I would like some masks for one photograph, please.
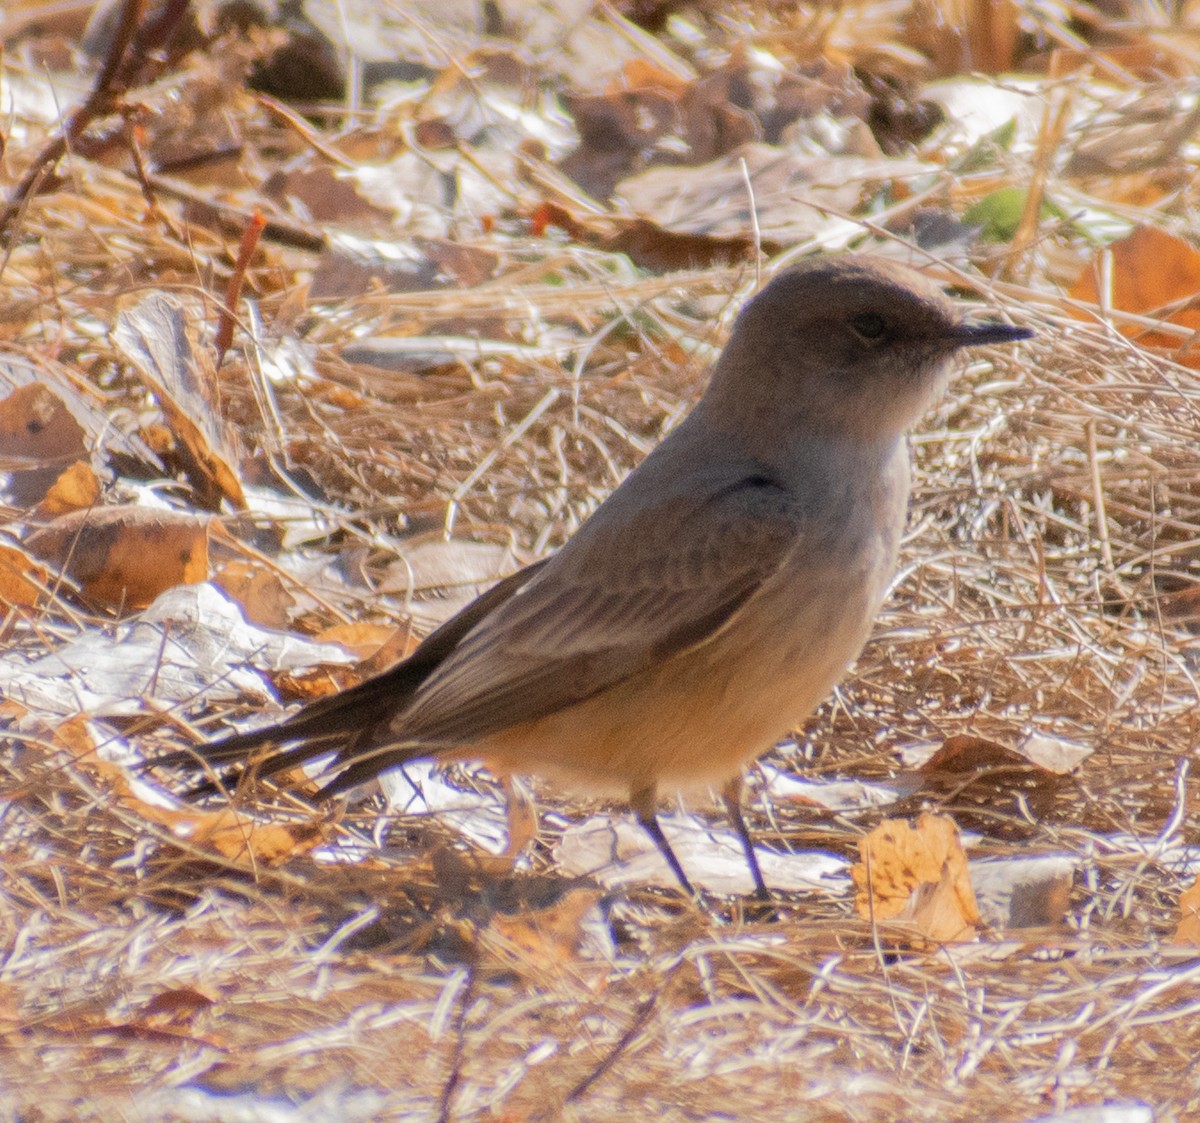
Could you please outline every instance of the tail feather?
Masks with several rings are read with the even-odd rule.
[[[411,744],[403,746],[390,747],[382,751],[375,749],[346,760],[346,767],[321,787],[317,793],[317,799],[327,799],[350,790],[373,779],[388,770],[421,758],[436,755],[436,751],[425,745]],[[345,754],[339,753],[338,764],[345,760]]]
[[[178,767],[197,764],[197,758],[218,770],[231,765],[250,765],[259,776],[270,776],[293,769],[332,753],[336,756],[330,767],[335,772],[344,761],[364,772],[364,747],[391,739],[388,719],[417,685],[403,680],[415,677],[405,663],[388,672],[313,703],[279,723],[236,733],[194,749],[177,751],[149,762],[154,766]],[[385,768],[420,754],[418,749],[404,754],[402,758],[379,764],[375,771],[362,776],[363,781]],[[191,795],[210,793],[220,785],[210,779],[189,790]],[[353,784],[341,785],[342,772],[332,782],[339,784],[335,791],[344,791]],[[380,761],[380,755],[366,751],[365,761]]]
[[[251,763],[260,775],[273,775],[334,753],[329,769],[333,776],[317,794],[321,798],[339,794],[409,760],[435,755],[445,748],[403,741],[402,716],[420,686],[478,623],[526,584],[546,563],[541,560],[498,582],[430,635],[407,659],[386,671],[351,688],[309,704],[280,723],[236,733],[197,748],[166,754],[148,762],[149,767],[196,767],[197,759],[216,768]],[[191,789],[193,795],[215,790],[219,784],[210,780]]]

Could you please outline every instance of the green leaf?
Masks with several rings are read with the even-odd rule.
[[[965,224],[982,228],[980,236],[983,241],[995,243],[1007,243],[1013,239],[1026,206],[1028,191],[1025,187],[1011,186],[996,190],[973,204],[962,217]],[[1044,219],[1066,217],[1065,211],[1050,199],[1043,197],[1039,216]]]

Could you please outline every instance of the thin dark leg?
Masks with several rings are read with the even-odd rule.
[[[747,825],[744,818],[741,805],[742,781],[740,775],[728,782],[723,789],[723,798],[729,819],[733,825],[741,843],[755,887],[755,896],[762,901],[770,901],[770,894],[762,874]]]
[[[657,804],[657,791],[653,785],[631,793],[630,805],[638,821],[652,839],[685,892],[694,898],[698,896],[660,826],[656,816]]]

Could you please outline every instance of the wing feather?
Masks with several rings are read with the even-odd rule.
[[[466,744],[512,725],[539,718],[594,695],[656,663],[707,642],[734,619],[744,604],[779,570],[801,534],[802,522],[787,492],[769,480],[750,475],[704,499],[674,500],[640,506],[629,519],[613,520],[589,535],[590,522],[528,583],[470,630],[451,654],[426,679],[392,727],[417,743]]]

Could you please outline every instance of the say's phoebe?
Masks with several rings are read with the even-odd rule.
[[[384,673],[304,708],[279,724],[227,737],[199,750],[206,761],[224,765],[269,747],[259,771],[274,773],[332,752],[331,774],[319,794],[330,797],[416,758],[483,758],[504,772],[534,773],[622,793],[686,890],[692,886],[655,818],[659,789],[721,784],[760,897],[767,892],[740,809],[740,772],[808,716],[859,654],[894,571],[910,488],[905,432],[942,392],[959,348],[1027,339],[1028,329],[966,318],[931,282],[901,265],[864,256],[810,259],[779,274],[743,308],[701,401],[556,554],[499,582],[427,638],[410,657]]]

